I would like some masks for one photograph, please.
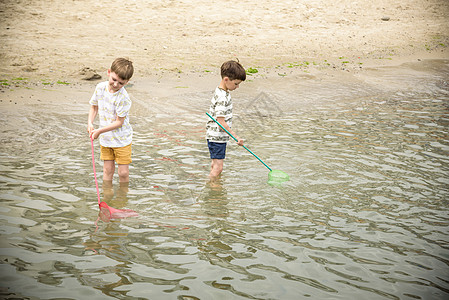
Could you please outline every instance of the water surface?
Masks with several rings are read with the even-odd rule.
[[[207,180],[210,162],[204,138],[205,113],[212,90],[182,93],[166,98],[153,99],[137,85],[129,88],[134,98],[132,122],[135,130],[130,185],[119,186],[116,179],[112,188],[101,185],[101,163],[96,145],[97,169],[103,201],[116,208],[130,208],[139,212],[140,217],[106,222],[98,219],[98,206],[90,156],[90,142],[84,133],[88,105],[67,104],[69,109],[51,110],[43,104],[32,108],[1,113],[4,126],[0,156],[1,207],[0,287],[2,297],[119,299],[345,299],[356,296],[365,299],[443,299],[449,296],[448,258],[449,140],[448,136],[449,112],[448,61],[440,61],[376,70],[355,76],[350,81],[328,75],[325,79],[307,75],[298,77],[249,82],[233,94],[236,117],[234,130],[246,140],[246,145],[272,168],[287,172],[292,180],[280,186],[267,185],[268,169],[243,149],[235,145],[228,146],[224,175],[216,183]],[[14,119],[19,128],[10,128],[6,124]]]

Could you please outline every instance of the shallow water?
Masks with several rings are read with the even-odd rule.
[[[211,91],[176,95],[161,101],[159,106],[145,100],[148,96],[136,86],[129,88],[134,100],[133,124],[135,131],[130,185],[126,188],[115,183],[113,188],[101,187],[101,199],[116,208],[130,208],[139,212],[140,217],[118,220],[98,220],[98,206],[90,156],[90,140],[83,134],[87,110],[73,105],[73,113],[52,110],[41,126],[44,116],[35,112],[47,109],[41,105],[33,111],[2,114],[2,122],[21,116],[19,129],[12,131],[5,127],[0,156],[1,205],[0,209],[1,231],[1,296],[78,299],[133,298],[164,299],[347,299],[356,295],[363,299],[443,299],[449,296],[448,198],[449,194],[449,109],[449,62],[427,62],[423,68],[412,65],[374,71],[371,77],[355,77],[349,82],[337,77],[320,80],[309,75],[295,80],[280,78],[264,86],[249,82],[235,93],[235,131],[246,140],[246,145],[272,168],[285,171],[291,180],[278,187],[267,184],[268,169],[243,149],[233,145],[228,147],[224,174],[218,182],[208,183],[209,158],[204,136],[205,112]],[[101,166],[97,144],[97,170],[101,185]],[[55,125],[60,130],[47,130]]]

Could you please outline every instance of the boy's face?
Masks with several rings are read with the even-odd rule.
[[[240,83],[243,81],[237,79],[231,80],[227,77],[224,78],[224,82],[226,89],[227,90],[232,91],[238,88]]]
[[[113,93],[117,92],[119,90],[125,85],[128,83],[128,80],[124,80],[119,77],[115,72],[113,72],[109,69],[108,68],[109,87],[109,91]]]

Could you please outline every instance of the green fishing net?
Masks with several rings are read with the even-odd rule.
[[[278,170],[273,170],[269,172],[268,177],[268,183],[272,185],[279,185],[284,182],[289,180],[289,175],[286,173],[282,171]]]

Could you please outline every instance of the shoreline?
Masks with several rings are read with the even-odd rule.
[[[428,60],[442,60],[449,59],[449,47],[443,47],[442,46],[432,51],[423,51],[409,55],[391,55],[385,58],[379,54],[375,56],[378,58],[365,58],[359,57],[355,58],[343,57],[338,57],[327,60],[311,59],[306,59],[299,61],[279,64],[244,66],[247,71],[247,80],[256,80],[260,78],[265,78],[287,77],[305,75],[324,76],[341,73],[357,74],[366,72],[368,70],[379,68],[399,66],[406,63],[411,63]],[[53,74],[50,76],[41,76],[35,73],[23,72],[11,74],[0,73],[0,96],[7,94],[12,90],[19,88],[31,88],[52,89],[56,87],[71,86],[87,86],[91,87],[102,81],[107,80],[106,72],[107,67],[102,72],[93,71],[99,78],[87,80],[83,79],[84,74],[76,73],[69,76],[65,76]],[[136,82],[156,82],[167,81],[167,87],[182,89],[187,85],[190,86],[194,81],[203,80],[206,82],[219,80],[219,66],[213,69],[204,67],[203,70],[193,69],[181,70],[177,68],[173,69],[164,69],[156,70],[146,76],[133,75],[128,85],[134,86]],[[198,88],[202,85],[193,84]]]
[[[250,118],[253,113],[252,102],[260,100],[263,104],[260,113],[269,116],[273,112],[306,111],[328,105],[337,105],[351,99],[386,99],[391,96],[407,93],[427,94],[431,91],[449,90],[446,78],[449,62],[448,58],[435,59],[433,55],[430,59],[405,60],[402,64],[394,59],[390,65],[366,67],[356,71],[336,69],[330,67],[323,69],[318,68],[305,72],[299,67],[283,68],[288,74],[280,76],[279,69],[262,69],[257,73],[247,76],[246,83],[233,93],[237,102],[235,112],[236,116],[246,116]],[[39,143],[58,142],[62,139],[84,137],[90,98],[98,81],[82,81],[66,84],[34,82],[22,79],[17,85],[0,88],[0,111],[2,130],[1,136],[5,150],[13,154],[15,150],[23,151]],[[190,124],[197,122],[197,117],[203,116],[209,105],[210,99],[220,77],[218,73],[173,73],[169,72],[159,76],[135,78],[126,88],[133,102],[130,114],[142,120],[156,120],[163,123],[171,124],[173,118],[181,119]],[[60,122],[62,127],[48,126],[48,119]]]
[[[307,90],[307,84],[312,88],[316,88],[321,84],[340,82],[341,85],[356,85],[362,82],[376,88],[387,90],[402,89],[407,87],[406,82],[401,89],[400,76],[409,73],[431,74],[438,71],[432,62],[449,63],[448,48],[443,51],[403,57],[393,57],[381,65],[376,61],[364,61],[363,65],[351,63],[345,63],[324,65],[310,64],[287,65],[271,68],[263,67],[257,68],[257,73],[249,73],[244,86],[236,92],[243,91],[247,96],[274,89],[282,94],[282,89],[296,88],[301,87]],[[17,78],[10,81],[2,81],[0,87],[0,105],[6,117],[17,108],[25,109],[28,105],[30,110],[40,111],[42,107],[51,105],[58,109],[65,105],[77,105],[82,108],[74,113],[87,113],[88,102],[97,83],[107,80],[105,74],[101,79],[88,81],[74,77],[68,80],[40,80],[32,77],[28,78]],[[166,102],[171,97],[177,98],[181,95],[208,93],[213,91],[220,79],[219,70],[204,72],[179,72],[165,71],[153,76],[143,77],[133,77],[125,87],[136,104],[142,106],[153,105],[154,111],[162,111],[167,109]],[[396,75],[398,79],[391,81],[384,79],[377,78],[378,74],[387,73],[393,79]],[[172,106],[173,111],[181,112],[178,107]]]

